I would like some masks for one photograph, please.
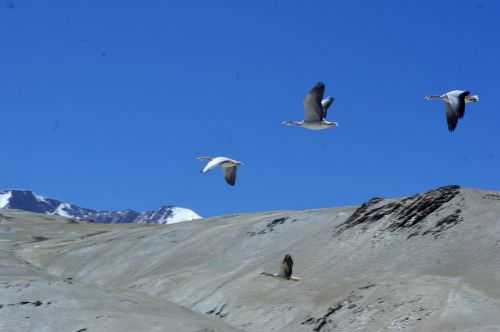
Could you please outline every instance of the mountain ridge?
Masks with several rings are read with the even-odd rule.
[[[5,190],[0,190],[0,209],[13,209],[50,215],[56,215],[72,219],[100,223],[142,223],[169,224],[203,218],[192,210],[172,205],[163,205],[156,210],[150,210],[141,212],[130,209],[120,210],[96,210],[88,208],[83,208],[74,204],[51,198],[47,198],[27,189],[9,189]]]

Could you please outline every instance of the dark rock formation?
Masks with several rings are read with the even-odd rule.
[[[283,224],[289,220],[289,217],[279,217],[281,218],[276,218],[267,223],[265,227],[259,231],[255,232],[256,231],[248,232],[249,236],[262,235],[271,232],[273,232],[276,227]],[[295,223],[296,219],[295,219],[294,219],[290,221]]]
[[[365,230],[371,223],[377,222],[385,217],[390,217],[390,223],[386,230],[395,231],[406,228],[413,228],[438,209],[451,200],[460,193],[460,187],[455,185],[442,187],[430,191],[385,204],[381,204],[384,200],[380,198],[373,198],[359,207],[345,222],[338,226],[336,233],[339,234],[349,229],[359,225],[363,225]],[[439,225],[433,226],[440,232],[447,228],[442,225],[456,225],[450,220],[458,220],[458,216],[444,220]]]
[[[483,195],[482,199],[495,200],[500,200],[500,195],[498,194],[493,194],[490,193]]]
[[[430,234],[434,235],[435,238],[438,238],[442,232],[450,228],[463,221],[463,217],[460,215],[461,211],[460,209],[457,209],[454,213],[443,218],[436,222],[435,226],[423,232],[422,235]]]
[[[335,328],[336,326],[332,316],[336,313],[344,308],[350,310],[355,308],[359,305],[354,302],[364,299],[362,295],[358,294],[353,290],[350,295],[341,301],[332,306],[328,308],[325,314],[318,318],[312,317],[308,317],[300,323],[303,325],[314,325],[311,331],[318,332],[325,331],[325,327],[329,332],[331,328]],[[375,287],[375,285],[371,286],[365,289]]]
[[[225,310],[226,304],[224,303],[218,307],[216,307],[211,310],[206,312],[206,314],[210,315],[214,315],[218,317],[218,318],[222,318],[226,317],[228,313],[223,311]]]

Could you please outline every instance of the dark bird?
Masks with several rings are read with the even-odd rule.
[[[286,254],[283,260],[281,265],[280,276],[289,280],[292,276],[293,266],[293,262],[292,257],[288,254]]]
[[[292,255],[286,254],[282,261],[280,268],[280,272],[278,273],[272,273],[262,272],[261,275],[269,276],[271,277],[289,280],[295,281],[299,281],[301,280],[299,277],[293,276],[292,271],[293,273],[293,260],[291,256]]]

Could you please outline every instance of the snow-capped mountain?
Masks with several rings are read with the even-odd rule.
[[[99,223],[146,223],[169,224],[198,219],[203,218],[193,211],[185,208],[170,206],[163,206],[158,209],[153,211],[139,212],[132,210],[110,211],[99,211],[80,207],[54,199],[46,198],[36,194],[29,190],[7,190],[5,191],[0,191],[0,209],[15,209],[38,213],[42,213],[52,215],[57,215],[78,220],[82,220]]]

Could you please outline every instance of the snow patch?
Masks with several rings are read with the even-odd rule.
[[[10,201],[10,199],[12,196],[12,192],[8,191],[6,192],[0,193],[0,209],[6,208]]]
[[[45,197],[42,196],[37,194],[33,193],[34,197],[40,202],[46,202]]]
[[[55,215],[57,215],[68,218],[72,218],[72,215],[71,215],[64,209],[71,210],[71,205],[67,203],[62,203],[61,202],[51,215],[52,214]]]
[[[198,219],[202,219],[202,217],[193,211],[185,208],[178,207],[174,207],[170,210],[172,210],[172,214],[168,219],[167,223],[170,224],[193,220]]]

